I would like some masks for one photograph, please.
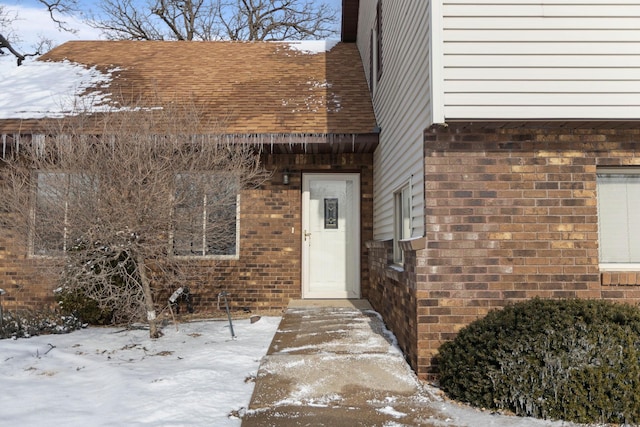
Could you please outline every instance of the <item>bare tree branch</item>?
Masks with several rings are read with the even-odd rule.
[[[90,21],[90,25],[96,28],[104,31],[108,38],[113,39],[152,40],[164,40],[165,36],[157,29],[153,23],[153,14],[152,10],[144,8],[140,8],[135,1],[129,0],[103,0],[98,4],[104,18],[93,17]]]
[[[135,0],[101,0],[99,4],[103,18],[94,17],[91,25],[106,32],[112,39],[159,40],[216,40],[220,39],[241,40],[272,40],[326,38],[336,34],[337,12],[333,10],[325,3],[320,3],[309,0],[149,0],[144,4]]]
[[[49,50],[52,46],[52,40],[40,37],[35,47],[35,52],[26,54],[19,53],[12,45],[10,40],[14,42],[19,41],[19,34],[15,34],[12,24],[21,18],[15,13],[11,15],[4,5],[0,5],[0,54],[4,53],[2,47],[10,51],[17,59],[18,66],[20,66],[27,56],[38,56],[44,51]],[[42,5],[46,7],[51,19],[62,30],[74,33],[77,31],[68,26],[66,22],[61,19],[61,15],[78,12],[77,6],[77,0],[57,0],[53,1],[47,0],[38,0]]]
[[[227,37],[232,39],[265,40],[283,40],[292,39],[297,40],[315,38],[327,38],[336,34],[335,27],[337,20],[337,12],[333,10],[325,3],[321,3],[305,0],[236,0],[225,4],[220,10],[218,17],[227,31]],[[236,13],[231,13],[234,9]]]
[[[96,117],[80,116],[58,121],[42,136],[9,155],[0,169],[0,210],[10,213],[2,216],[4,230],[24,236],[24,251],[36,256],[55,257],[61,261],[50,272],[58,276],[62,287],[72,292],[79,292],[96,301],[101,308],[111,311],[118,322],[148,321],[152,338],[159,336],[155,315],[166,303],[159,300],[159,293],[167,295],[180,286],[187,270],[205,261],[209,265],[221,256],[237,251],[237,212],[238,194],[242,189],[262,183],[267,176],[260,164],[259,152],[247,144],[234,144],[211,134],[204,134],[196,107],[179,108],[174,105],[161,110],[114,113]]]
[[[25,57],[38,56],[52,47],[52,41],[48,39],[41,38],[38,42],[35,52],[31,53],[22,54],[13,48],[10,42],[0,33],[0,54],[2,54],[2,48],[8,49],[17,59],[17,65],[20,66],[24,61],[27,58]]]
[[[75,13],[79,11],[78,6],[78,0],[37,0],[46,7],[52,21],[62,30],[73,33],[77,32],[77,30],[69,27],[66,21],[62,20],[61,16]]]
[[[0,4],[0,28],[4,32],[9,25],[16,19],[15,16],[11,16],[5,6]]]
[[[21,54],[14,49],[6,38],[1,34],[0,35],[0,49],[5,48],[9,50],[17,59],[17,65],[20,66],[25,59],[25,56]]]

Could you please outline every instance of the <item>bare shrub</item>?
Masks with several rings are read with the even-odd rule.
[[[148,319],[151,337],[157,337],[155,293],[179,286],[185,267],[204,258],[215,259],[233,256],[238,249],[237,217],[240,190],[262,183],[267,175],[260,164],[256,146],[228,142],[222,135],[223,125],[200,120],[199,108],[174,102],[152,110],[142,109],[96,115],[81,115],[51,122],[44,136],[34,136],[31,143],[17,147],[3,161],[0,191],[0,209],[12,214],[3,216],[4,226],[20,232],[25,238],[25,250],[33,257],[60,257],[60,270],[53,272],[68,291],[78,291],[97,302],[99,307],[111,311],[117,322],[130,322],[144,318]]]

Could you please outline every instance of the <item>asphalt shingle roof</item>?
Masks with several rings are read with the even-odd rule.
[[[152,106],[159,101],[187,101],[197,103],[205,115],[212,119],[223,118],[225,125],[224,133],[243,134],[373,134],[376,124],[368,88],[356,44],[340,42],[327,52],[314,53],[302,52],[280,42],[199,42],[169,41],[72,41],[59,46],[39,59],[45,61],[59,61],[66,60],[112,72],[113,78],[108,87],[99,89],[111,93],[113,99],[130,106]]]

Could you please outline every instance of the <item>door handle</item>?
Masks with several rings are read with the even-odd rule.
[[[311,233],[306,231],[305,229],[303,234],[304,235],[304,239],[306,242],[308,237],[310,241]]]

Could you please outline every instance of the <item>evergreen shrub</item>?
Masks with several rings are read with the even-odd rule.
[[[607,423],[640,424],[640,309],[634,306],[598,300],[573,299],[569,300],[552,300],[534,299],[510,305],[501,310],[497,310],[463,328],[453,340],[442,345],[437,359],[440,385],[450,397],[479,407],[510,411],[518,415],[549,419],[559,419],[583,423]]]
[[[105,309],[99,307],[97,301],[87,296],[80,290],[73,290],[63,287],[56,290],[56,299],[60,309],[63,314],[76,317],[83,322],[93,325],[104,325],[111,324],[113,319],[112,311]]]
[[[3,311],[0,321],[0,339],[13,338],[28,338],[32,336],[51,334],[57,334],[68,333],[83,327],[83,323],[76,317],[72,315],[61,315],[59,312],[44,308],[36,311],[32,310],[24,310],[17,312]]]

